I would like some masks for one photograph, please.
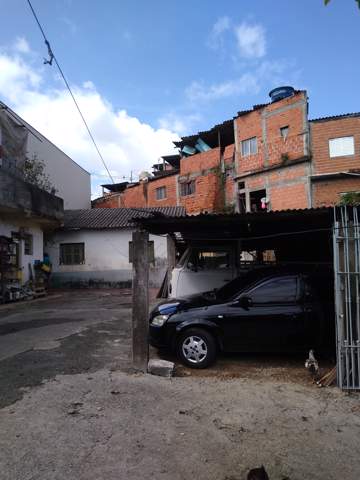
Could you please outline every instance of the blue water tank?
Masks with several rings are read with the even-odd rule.
[[[295,91],[293,87],[289,86],[282,86],[274,89],[270,91],[269,95],[271,99],[272,103],[273,102],[289,97],[293,95]]]

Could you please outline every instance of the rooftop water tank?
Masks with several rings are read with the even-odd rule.
[[[282,86],[274,89],[270,91],[269,95],[271,99],[272,103],[273,102],[289,97],[293,95],[295,91],[293,87],[289,86]]]

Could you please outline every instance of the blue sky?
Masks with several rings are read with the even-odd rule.
[[[307,89],[310,99],[310,118],[360,110],[360,64],[357,51],[360,44],[360,13],[354,0],[334,0],[325,8],[322,0],[287,1],[283,0],[265,1],[225,0],[221,2],[176,0],[121,0],[32,0],[56,55],[75,91],[112,171],[117,178],[148,168],[161,153],[170,153],[172,139],[179,135],[206,129],[257,103],[267,102],[270,89],[283,83]],[[14,108],[94,175],[93,186],[106,182],[105,173],[84,133],[54,68],[42,65],[42,59],[46,54],[45,46],[25,0],[0,0],[2,27],[0,31],[0,98]]]

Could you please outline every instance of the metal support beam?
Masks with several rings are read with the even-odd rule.
[[[148,246],[149,236],[148,232],[142,231],[134,231],[132,235],[133,261],[132,322],[132,357],[134,369],[146,373],[149,357],[148,334],[148,321],[149,299],[148,287],[149,273],[149,259]]]

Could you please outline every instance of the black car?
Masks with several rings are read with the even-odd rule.
[[[159,348],[170,348],[176,351],[179,358],[186,365],[195,368],[205,368],[215,361],[218,351],[233,352],[306,352],[311,348],[318,350],[332,348],[335,342],[334,334],[333,278],[329,270],[306,271],[293,268],[265,268],[252,271],[244,276],[235,279],[218,290],[176,299],[169,299],[162,302],[153,309],[150,315],[149,338],[150,344]]]

